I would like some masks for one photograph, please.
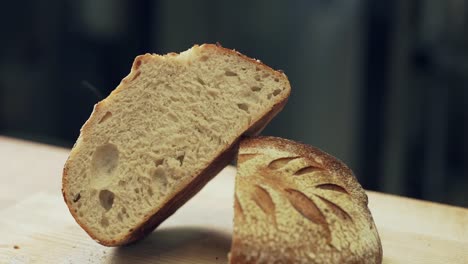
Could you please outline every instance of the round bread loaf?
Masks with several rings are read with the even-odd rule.
[[[236,180],[234,229],[233,240],[230,256],[230,263],[382,263],[382,248],[378,233],[369,209],[367,196],[350,169],[340,161],[316,148],[284,139],[271,137],[259,137],[241,141],[238,157],[238,168]]]

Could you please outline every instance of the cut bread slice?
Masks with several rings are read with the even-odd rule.
[[[253,135],[259,132],[284,106],[290,93],[290,86],[286,75],[237,52],[223,48],[218,45],[204,44],[178,54],[173,53],[162,56],[146,54],[136,58],[130,73],[107,98],[95,105],[94,111],[82,128],[80,135],[63,169],[62,193],[71,213],[78,223],[90,236],[103,245],[112,246],[123,245],[144,237],[202,188],[205,184],[234,158],[238,141],[242,135]]]
[[[382,263],[382,249],[379,236],[368,206],[367,196],[349,168],[337,159],[316,148],[280,138],[268,137],[261,137],[242,140],[239,149],[235,192],[233,240],[230,255],[230,263]]]

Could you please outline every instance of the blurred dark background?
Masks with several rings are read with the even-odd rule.
[[[93,105],[101,98],[88,87],[94,87],[106,97],[129,71],[135,55],[146,53],[180,52],[197,43],[216,42],[261,60],[274,68],[285,70],[293,88],[288,105],[263,133],[293,139],[317,146],[345,161],[355,172],[365,188],[468,207],[468,101],[468,0],[407,0],[381,1],[359,0],[259,1],[180,1],[119,0],[45,1],[24,0],[3,2],[0,12],[0,134],[69,147],[75,142],[81,126],[91,113]]]

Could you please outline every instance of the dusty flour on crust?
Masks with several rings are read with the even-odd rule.
[[[380,240],[374,222],[367,206],[367,196],[352,173],[342,162],[318,149],[281,138],[267,137],[245,139],[241,143],[238,156],[238,170],[236,178],[234,232],[230,258],[232,263],[382,263],[382,250]]]

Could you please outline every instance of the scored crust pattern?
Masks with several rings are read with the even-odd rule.
[[[303,157],[299,156],[292,157],[282,157],[273,159],[267,164],[262,164],[257,169],[258,174],[260,181],[255,183],[249,194],[251,199],[272,222],[276,226],[275,204],[269,190],[273,190],[279,193],[279,197],[284,197],[288,201],[290,206],[307,220],[312,223],[321,226],[324,230],[327,242],[331,242],[331,232],[329,224],[327,221],[327,213],[331,213],[342,221],[353,223],[353,219],[350,213],[341,206],[322,193],[333,192],[346,195],[350,195],[344,186],[326,181],[331,178],[330,173],[321,165]],[[304,193],[294,182],[299,177],[309,177],[314,188],[309,188],[308,194]],[[253,153],[239,154],[239,162],[242,163],[257,157],[261,157],[261,160],[267,160],[264,155]],[[235,202],[236,210],[242,219],[245,218],[243,209],[236,195]],[[300,159],[302,165],[295,169],[291,170],[288,164]],[[321,203],[314,201],[318,199]]]
[[[230,263],[376,263],[382,263],[382,248],[378,233],[368,208],[368,198],[364,191],[350,169],[342,162],[319,149],[292,141],[271,137],[258,137],[243,140],[240,145],[237,163],[236,190],[234,202],[234,226],[233,243],[231,248]]]

